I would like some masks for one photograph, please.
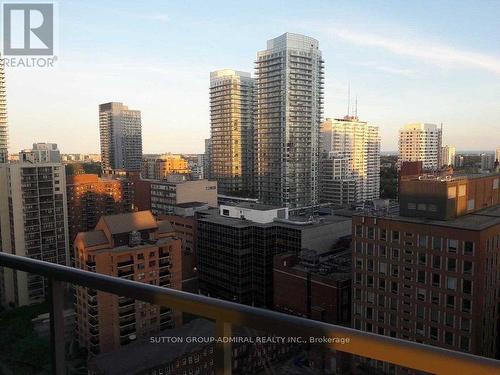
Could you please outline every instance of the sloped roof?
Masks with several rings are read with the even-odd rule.
[[[106,226],[112,235],[113,234],[128,233],[132,231],[138,231],[150,229],[154,229],[158,228],[158,224],[150,211],[141,211],[137,212],[113,215],[105,216],[101,217],[100,222],[103,221]]]
[[[108,240],[106,236],[102,230],[97,230],[93,231],[85,232],[81,232],[76,236],[81,239],[86,247],[90,247],[99,245],[108,244]]]

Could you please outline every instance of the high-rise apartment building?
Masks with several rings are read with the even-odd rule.
[[[4,64],[2,59],[0,62],[0,163],[6,163],[8,160],[8,133],[7,110],[6,94],[5,81]]]
[[[490,171],[494,169],[495,163],[495,154],[491,153],[483,153],[480,155],[481,161],[481,169],[486,171]]]
[[[94,230],[77,234],[74,245],[75,267],[94,272],[155,285],[177,289],[181,289],[181,240],[175,237],[175,231],[168,221],[156,221],[149,211],[138,212],[101,217]],[[145,337],[160,330],[173,327],[178,318],[169,308],[154,305],[129,298],[77,286],[76,291],[77,330],[79,343],[93,354],[109,352],[129,343],[137,338]]]
[[[257,99],[256,152],[255,158],[256,190],[258,197],[263,203],[280,206],[297,207],[306,206],[318,203],[319,191],[319,133],[323,110],[323,62],[318,41],[306,36],[290,33],[286,33],[267,42],[267,49],[257,53],[256,69]]]
[[[56,144],[52,143],[34,143],[32,149],[23,150],[19,152],[19,161],[33,164],[38,163],[60,163],[61,161],[60,152]]]
[[[436,124],[418,123],[405,125],[399,132],[399,154],[398,163],[400,167],[403,161],[422,161],[424,170],[437,170],[442,167],[441,158],[442,130]]]
[[[455,166],[456,149],[455,146],[446,145],[441,148],[441,162],[442,166]]]
[[[353,216],[353,324],[354,328],[483,356],[493,357],[498,354],[498,309],[500,290],[500,282],[497,260],[500,255],[500,204],[499,174],[488,175],[433,177],[416,177],[400,180],[400,215],[388,215],[381,212],[361,213]]]
[[[133,204],[126,192],[128,181],[122,179],[105,177],[101,178],[94,174],[83,174],[67,177],[67,194],[69,225],[69,242],[71,247],[76,237],[79,232],[85,232],[93,230],[102,216],[131,212],[133,208]]]
[[[347,116],[342,119],[328,119],[322,124],[321,131],[322,156],[320,176],[321,186],[321,201],[334,203],[343,206],[351,203],[380,198],[380,140],[378,127],[359,120],[356,116]]]
[[[65,168],[59,163],[7,163],[0,165],[0,205],[1,245],[3,252],[64,265],[69,265],[68,227]],[[47,280],[39,275],[17,272],[4,268],[4,274],[5,302],[21,306],[43,302],[47,285]]]
[[[211,178],[217,180],[219,190],[222,194],[241,193],[251,194],[253,177],[253,155],[254,149],[253,138],[255,114],[255,103],[254,80],[249,73],[227,69],[210,72],[210,101],[211,123]]]
[[[157,155],[152,155],[144,156],[142,162],[141,177],[145,179],[155,179],[162,180],[173,174],[179,174],[188,175],[191,171],[189,167],[188,162],[182,155],[167,153],[169,154]]]
[[[137,171],[141,171],[142,155],[142,141],[141,112],[137,110],[129,110],[127,106],[116,102],[111,102],[99,105],[99,122],[100,130],[101,160],[103,170],[114,170]]]

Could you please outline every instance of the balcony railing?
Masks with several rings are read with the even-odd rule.
[[[310,337],[342,338],[350,338],[350,344],[344,345],[335,343],[325,344],[332,349],[435,374],[491,374],[500,373],[500,361],[422,344],[298,317],[185,292],[127,280],[9,254],[0,253],[0,266],[45,276],[49,279],[52,358],[53,374],[60,375],[65,374],[64,355],[63,281],[147,302],[155,305],[166,306],[175,310],[216,320],[216,336],[222,338],[232,336],[232,326],[242,326],[280,335],[287,338],[301,337],[308,341]],[[232,359],[232,348],[230,340],[218,340],[216,347],[216,374],[231,374]]]

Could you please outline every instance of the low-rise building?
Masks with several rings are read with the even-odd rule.
[[[223,205],[216,209],[199,213],[197,232],[197,249],[200,291],[204,294],[215,297],[246,304],[271,308],[273,304],[273,256],[282,253],[298,254],[302,249],[314,249],[320,251],[330,250],[339,238],[350,234],[351,221],[349,217],[333,216],[314,218],[288,218],[288,208],[284,208],[252,203],[241,203],[236,206]]]

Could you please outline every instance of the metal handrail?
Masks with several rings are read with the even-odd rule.
[[[500,373],[500,361],[414,342],[371,333],[258,308],[176,290],[119,278],[5,253],[0,253],[0,266],[11,268],[48,277],[53,285],[66,282],[144,301],[215,320],[217,337],[231,337],[232,325],[252,328],[258,331],[276,334],[285,337],[301,337],[308,341],[310,337],[326,338],[349,338],[349,344],[329,343],[324,345],[336,350],[382,361],[421,371],[438,374],[489,374]],[[218,374],[231,374],[231,344],[227,342],[216,343],[216,368]],[[62,319],[53,323],[55,334],[64,335],[62,328],[57,329],[58,324],[63,324],[62,307],[60,288],[56,288],[53,292],[52,306],[59,305],[52,309],[51,320]]]

